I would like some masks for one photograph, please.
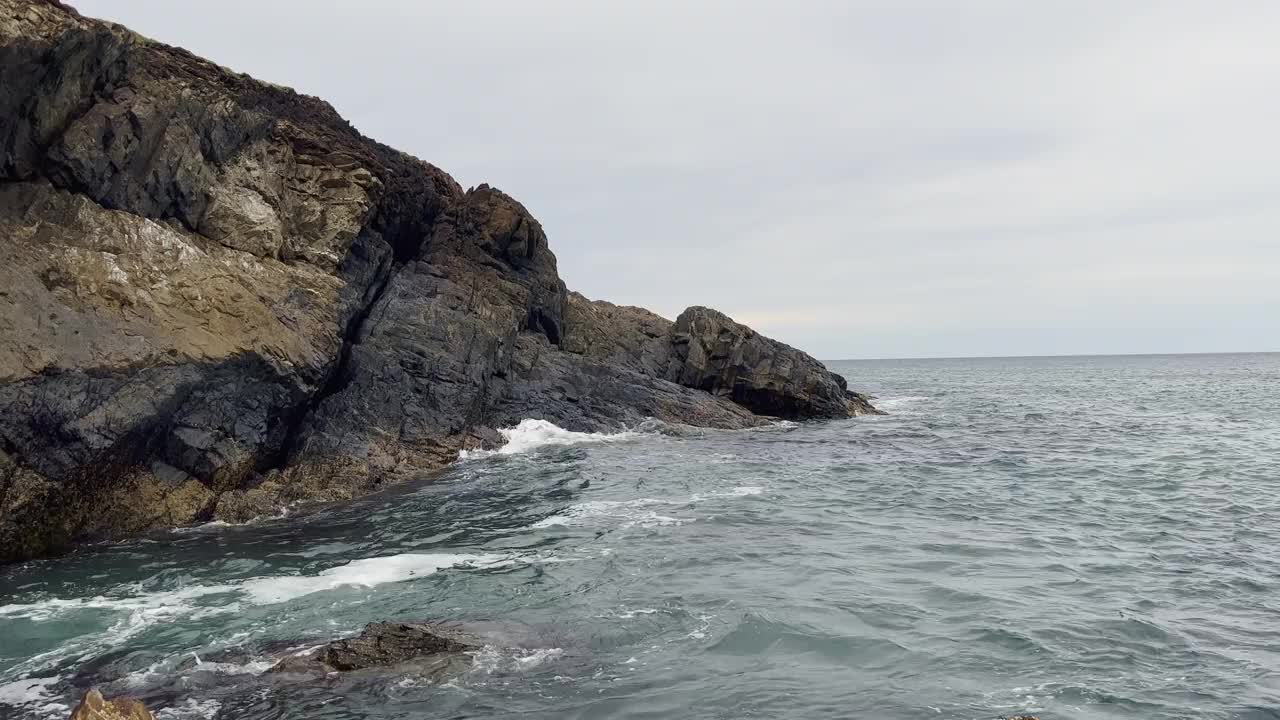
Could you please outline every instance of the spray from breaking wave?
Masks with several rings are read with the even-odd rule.
[[[524,419],[515,427],[498,430],[506,442],[496,450],[464,450],[459,453],[459,459],[464,460],[488,457],[496,455],[511,455],[529,452],[543,447],[575,445],[584,443],[607,442],[626,439],[636,436],[640,432],[628,430],[616,433],[599,433],[577,432],[564,429],[546,420],[538,419]]]

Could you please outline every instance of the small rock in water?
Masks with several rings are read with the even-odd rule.
[[[390,666],[435,655],[460,653],[479,648],[477,644],[465,642],[440,625],[424,623],[379,622],[369,624],[358,636],[334,641],[308,653],[283,659],[271,668],[270,672],[287,672],[302,673],[361,670],[366,668]]]
[[[154,720],[154,716],[140,701],[128,698],[116,698],[108,701],[96,688],[86,692],[81,701],[70,716],[70,720]]]

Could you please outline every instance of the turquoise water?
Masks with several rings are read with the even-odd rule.
[[[523,452],[467,459],[433,480],[316,514],[169,533],[0,570],[0,718],[62,717],[86,684],[144,698],[164,718],[843,718],[991,718],[1030,711],[1044,718],[1280,718],[1280,354],[840,362],[831,364],[893,415],[738,432],[694,431],[650,425],[612,437],[579,437],[543,429]],[[382,619],[450,620],[485,639],[465,673],[441,680],[409,668],[303,682],[262,673],[285,648],[308,647]]]

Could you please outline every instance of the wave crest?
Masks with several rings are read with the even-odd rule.
[[[464,450],[459,452],[459,460],[477,459],[497,455],[511,455],[529,452],[543,447],[575,445],[584,443],[607,442],[628,439],[641,433],[629,430],[616,433],[599,433],[579,432],[567,430],[543,419],[524,419],[514,427],[498,430],[505,441],[501,447],[493,450]]]

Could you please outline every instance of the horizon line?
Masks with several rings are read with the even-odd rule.
[[[847,362],[893,360],[961,360],[996,359],[1068,358],[1099,357],[1150,357],[1173,356],[1245,355],[1257,355],[1280,354],[1280,350],[1264,350],[1260,351],[1213,351],[1191,352],[1132,352],[1110,353],[1057,353],[1033,355],[984,355],[962,356],[908,356],[886,357],[854,357],[822,359],[821,362]]]

